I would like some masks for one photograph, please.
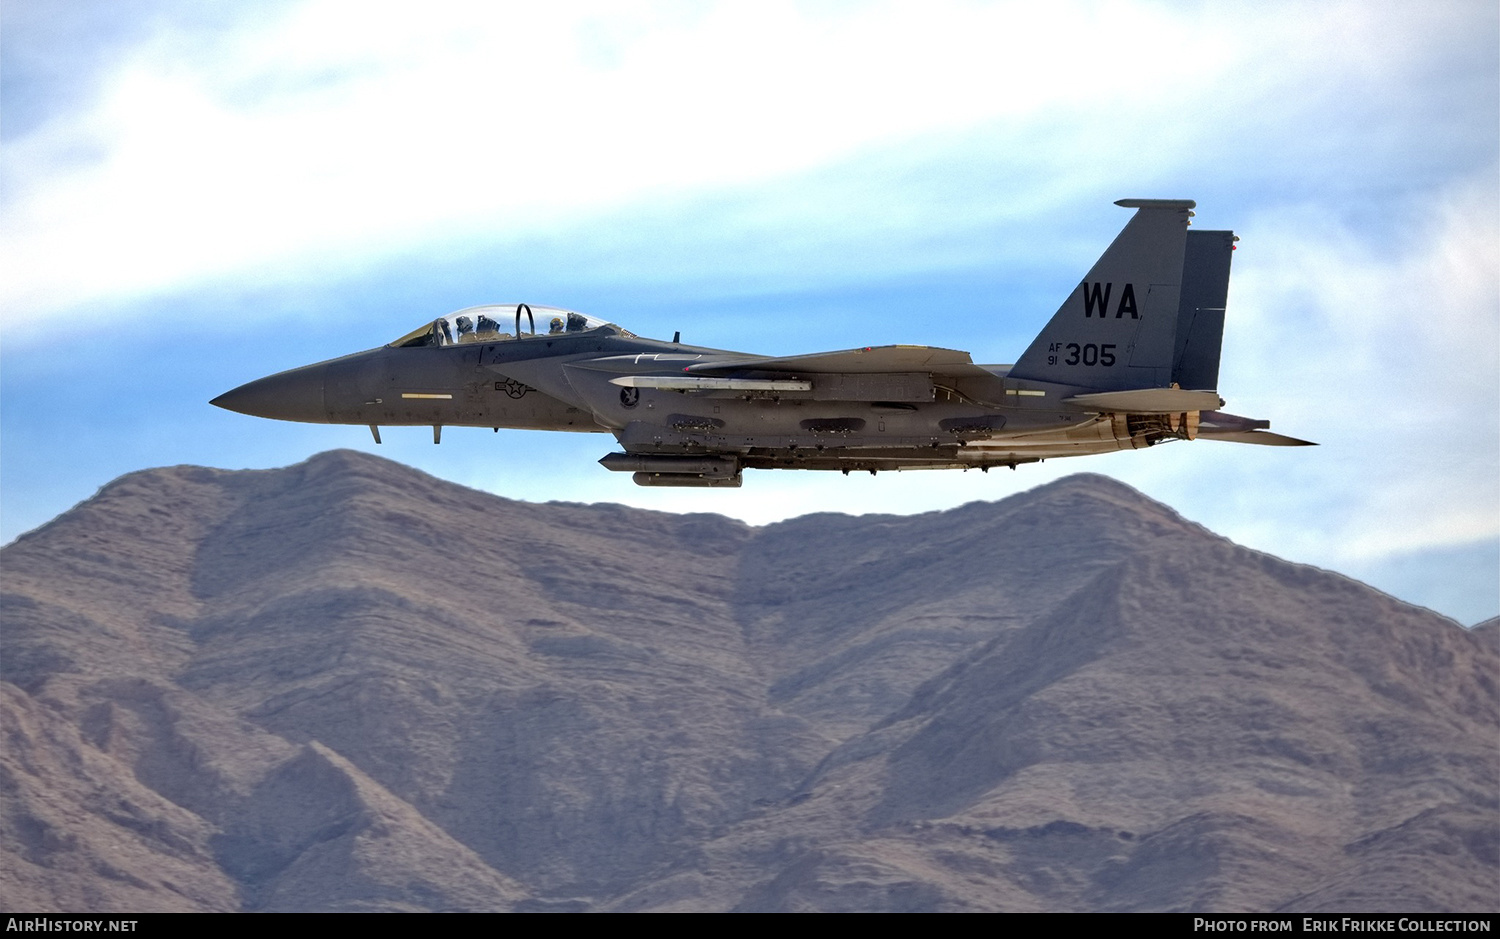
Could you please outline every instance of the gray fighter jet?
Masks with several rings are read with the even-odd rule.
[[[975,365],[967,352],[915,345],[884,346],[772,358],[641,338],[620,327],[574,311],[523,304],[478,306],[439,318],[382,347],[258,379],[217,397],[212,404],[249,415],[293,421],[368,425],[378,444],[381,426],[431,425],[435,444],[445,425],[612,433],[622,449],[599,460],[606,470],[632,472],[637,485],[650,486],[739,487],[745,468],[867,471],[1008,466],[1198,438],[1278,446],[1310,445],[1266,430],[1270,422],[1225,414],[1216,388],[1234,234],[1227,231],[1189,231],[1194,201],[1129,199],[1115,203],[1136,213],[1014,365]]]

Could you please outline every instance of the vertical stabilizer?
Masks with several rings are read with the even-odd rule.
[[[1231,231],[1189,231],[1187,236],[1181,298],[1178,313],[1172,381],[1181,388],[1195,390],[1216,390],[1232,254],[1236,238]]]
[[[1188,225],[1195,203],[1189,200],[1124,199],[1115,204],[1138,210],[1010,371],[1012,377],[1107,390],[1164,387],[1172,382]]]

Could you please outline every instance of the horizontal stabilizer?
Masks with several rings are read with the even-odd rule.
[[[1063,403],[1101,412],[1154,414],[1213,410],[1225,404],[1216,392],[1167,388],[1150,388],[1121,391],[1083,394],[1063,399]]]
[[[953,369],[965,370],[974,367],[969,353],[957,350],[913,345],[894,345],[796,356],[763,358],[726,362],[709,362],[689,366],[688,370],[695,373],[735,370],[787,371],[806,374],[835,373],[857,374],[883,372],[943,372]]]
[[[1199,429],[1198,439],[1243,443],[1271,446],[1317,446],[1315,442],[1308,441],[1263,430],[1228,431],[1228,432]]]
[[[810,391],[813,387],[811,381],[725,378],[705,376],[675,375],[671,376],[651,375],[627,375],[610,379],[611,384],[624,387],[680,391],[710,391],[721,390],[744,391],[775,391],[779,392]]]

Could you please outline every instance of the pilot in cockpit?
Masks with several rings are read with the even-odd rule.
[[[455,319],[458,335],[458,341],[462,343],[475,341],[473,320],[467,316],[459,316]]]
[[[550,322],[549,333],[553,335],[564,333],[564,320],[560,317],[553,317]]]
[[[571,332],[576,331],[582,331],[587,329],[587,318],[582,314],[570,312],[567,316],[567,331]]]

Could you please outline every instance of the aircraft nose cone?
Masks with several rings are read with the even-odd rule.
[[[320,364],[291,370],[252,381],[212,399],[211,404],[229,410],[257,417],[293,421],[325,423],[329,421],[324,392],[326,366]]]

